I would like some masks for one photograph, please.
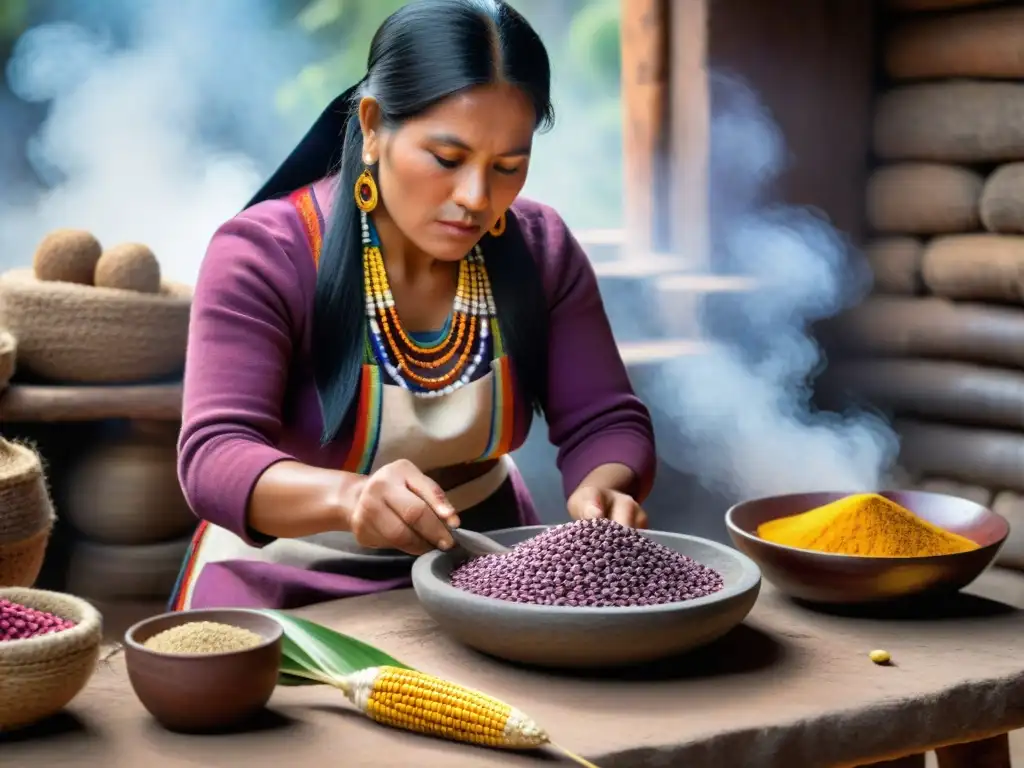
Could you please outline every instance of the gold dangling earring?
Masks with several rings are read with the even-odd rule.
[[[489,234],[494,237],[499,237],[504,233],[507,225],[506,214],[502,213],[499,217],[494,225],[489,229]]]
[[[370,213],[375,209],[378,203],[378,190],[374,179],[369,169],[367,167],[360,175],[355,182],[354,193],[355,202],[358,208],[365,213]]]

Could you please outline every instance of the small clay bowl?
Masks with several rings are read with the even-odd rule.
[[[470,647],[498,658],[539,667],[589,669],[627,667],[673,657],[713,642],[741,623],[756,602],[762,578],[754,562],[730,547],[697,537],[665,532],[643,531],[644,535],[721,573],[725,584],[721,590],[711,595],[682,602],[651,606],[619,607],[578,607],[523,604],[475,595],[450,585],[450,574],[468,556],[456,549],[448,552],[434,551],[420,557],[412,568],[413,587],[424,609],[446,633]],[[551,526],[528,526],[487,533],[491,538],[510,547],[542,533]]]
[[[242,609],[203,609],[162,614],[142,621],[129,628],[125,635],[125,650],[127,669],[132,688],[144,707],[167,729],[187,733],[215,732],[237,728],[262,711],[273,693],[278,680],[283,632],[279,623],[259,613]],[[144,647],[145,642],[158,633],[179,625],[200,621],[215,622],[244,628],[262,636],[265,642],[255,647],[241,651],[199,655],[169,654],[152,651]]]
[[[879,493],[940,528],[961,535],[979,544],[979,548],[968,552],[940,556],[899,558],[856,556],[818,552],[790,547],[763,540],[756,533],[758,526],[768,521],[805,512],[848,496],[840,491],[783,495],[742,502],[728,510],[725,520],[732,543],[760,566],[765,578],[783,593],[808,602],[835,605],[854,605],[936,597],[955,592],[971,583],[992,563],[1009,532],[1009,524],[1003,517],[972,501],[943,494],[919,491],[884,491]]]

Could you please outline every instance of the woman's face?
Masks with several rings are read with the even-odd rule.
[[[435,259],[450,261],[461,259],[510,206],[525,184],[536,117],[532,104],[523,92],[510,85],[491,85],[472,88],[444,100],[422,116],[406,122],[392,130],[380,129],[376,101],[364,98],[359,110],[364,134],[364,154],[378,164],[377,173],[380,200],[386,214],[411,245]]]

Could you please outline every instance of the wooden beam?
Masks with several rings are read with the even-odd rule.
[[[824,212],[838,230],[861,242],[865,229],[865,187],[867,178],[874,91],[876,3],[859,0],[711,0],[708,4],[706,64],[714,70],[738,76],[762,104],[785,142],[785,168],[769,190],[774,200],[800,206],[811,206]],[[721,210],[710,211],[715,236],[733,225]],[[721,199],[728,199],[736,192],[722,187],[715,191],[713,206]],[[755,168],[742,175],[754,175]],[[718,175],[714,182],[724,183]]]
[[[111,419],[126,419],[177,422],[181,417],[182,388],[179,384],[140,386],[62,386],[10,385],[0,395],[0,422],[9,423],[91,421]]]
[[[670,0],[621,0],[623,139],[624,170],[623,197],[628,247],[645,254],[659,246],[659,218],[663,217],[663,206],[659,206],[662,171],[668,151],[667,133],[668,121],[669,83],[668,17]]]
[[[665,339],[648,341],[626,342],[619,345],[619,350],[624,363],[630,368],[661,363],[682,357],[703,356],[708,350],[707,344],[698,340],[690,339]]]

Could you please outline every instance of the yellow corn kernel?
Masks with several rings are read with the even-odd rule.
[[[515,708],[489,696],[416,671],[387,666],[364,669],[347,678],[346,694],[357,708],[379,723],[420,733],[484,746],[510,748],[534,748],[550,743],[547,734],[531,719]]]

